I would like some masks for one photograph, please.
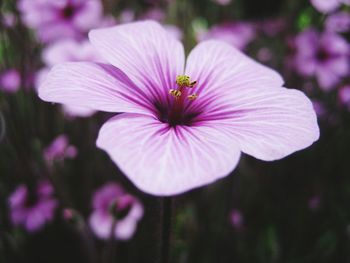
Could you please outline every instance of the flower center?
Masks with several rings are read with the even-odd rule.
[[[74,15],[75,11],[75,7],[73,5],[69,4],[68,5],[63,8],[65,9],[62,9],[61,13],[63,18],[69,19],[70,18]]]
[[[324,48],[320,48],[317,53],[316,56],[318,61],[319,60],[321,62],[327,61],[330,57],[330,56],[329,52],[325,49]]]
[[[24,206],[27,208],[30,208],[37,204],[39,200],[39,198],[38,194],[34,191],[29,191],[26,199],[25,200]]]
[[[197,83],[197,81],[191,81],[190,77],[185,75],[179,75],[176,79],[177,89],[171,89],[169,90],[169,94],[174,98],[172,107],[170,111],[169,112],[168,120],[170,125],[175,126],[183,122],[183,115],[184,105],[185,99],[191,100],[195,100],[198,96],[194,93],[189,95],[188,90],[193,88]]]
[[[120,197],[119,197],[112,201],[109,206],[109,213],[115,217],[115,219],[120,220],[124,219],[129,213],[131,211],[134,200],[134,198],[128,195]]]

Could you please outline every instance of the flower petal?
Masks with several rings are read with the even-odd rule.
[[[115,236],[117,239],[124,240],[129,240],[134,234],[136,230],[137,226],[137,221],[131,218],[126,220],[125,219],[117,222],[117,225],[115,229]]]
[[[210,40],[198,44],[191,52],[188,56],[185,73],[193,80],[197,80],[197,86],[192,90],[201,98],[189,103],[189,108],[193,109],[192,105],[197,108],[204,106],[209,102],[205,98],[212,98],[216,96],[226,96],[227,93],[235,92],[249,85],[259,87],[279,87],[283,85],[283,79],[277,72],[254,61],[235,48],[221,41]]]
[[[298,150],[308,147],[319,138],[319,129],[317,123],[316,115],[311,102],[302,92],[281,87],[283,83],[282,78],[274,71],[253,61],[235,49],[223,43],[210,41],[198,46],[192,51],[188,60],[186,71],[194,76],[198,81],[197,91],[199,95],[198,99],[188,106],[189,110],[202,112],[196,119],[197,123],[207,123],[225,131],[234,136],[242,151],[259,159],[266,160],[273,160],[282,158]]]
[[[233,91],[231,96],[226,97],[226,101],[222,100],[218,102],[216,107],[209,113],[203,114],[200,121],[204,121],[214,125],[220,129],[226,130],[235,137],[242,151],[259,159],[270,161],[282,158],[296,151],[306,148],[319,138],[319,131],[316,114],[310,101],[301,91],[283,88],[275,88],[277,89],[259,87],[255,88],[249,87],[241,90]]]
[[[90,41],[107,61],[127,74],[136,85],[143,89],[146,94],[153,99],[163,103],[169,100],[168,91],[174,87],[177,75],[183,74],[184,66],[184,52],[182,44],[172,36],[159,24],[153,21],[141,21],[117,26],[110,28],[92,30],[89,34]]]
[[[229,174],[236,166],[240,156],[240,152],[234,140],[221,131],[210,126],[177,126],[173,129],[167,124],[149,116],[137,114],[124,113],[113,118],[104,124],[100,131],[97,141],[97,146],[106,151],[112,159],[136,186],[145,192],[156,195],[170,195],[179,194],[188,190],[208,184]]]
[[[71,105],[109,112],[134,112],[148,114],[153,112],[153,105],[138,87],[122,72],[118,69],[112,66],[100,63],[86,62],[69,62],[54,66],[39,88],[39,97],[45,101],[61,103]]]
[[[95,234],[98,237],[102,239],[107,239],[109,238],[111,234],[111,230],[113,222],[113,218],[107,213],[96,210],[90,215],[89,220],[89,224],[92,230]]]

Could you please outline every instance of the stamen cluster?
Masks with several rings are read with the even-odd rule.
[[[197,81],[192,81],[191,83],[190,77],[185,75],[178,75],[176,79],[176,84],[178,85],[178,89],[170,89],[169,94],[175,98],[175,99],[179,99],[183,95],[185,87],[186,88],[193,88],[197,83]],[[187,96],[188,99],[193,100],[197,98],[198,97],[196,93],[194,93],[192,94]]]

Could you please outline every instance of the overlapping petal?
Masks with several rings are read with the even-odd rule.
[[[237,141],[241,150],[246,153],[262,160],[273,160],[282,158],[296,151],[310,146],[320,136],[315,112],[309,99],[300,91],[287,89],[282,87],[282,80],[277,73],[253,61],[238,51],[227,45],[216,42],[207,42],[196,47],[189,57],[186,72],[198,80],[197,90],[199,94],[198,100],[187,107],[191,110],[198,109],[202,112],[196,119],[197,123],[211,125],[230,133]]]
[[[161,103],[168,103],[169,98],[168,93],[169,89],[174,88],[176,76],[182,74],[184,69],[184,52],[182,44],[172,36],[158,23],[151,21],[141,21],[118,26],[111,28],[92,30],[89,35],[90,41],[107,61],[127,74],[136,85],[144,90],[148,97]]]
[[[82,62],[71,62],[55,65],[39,88],[39,97],[46,101],[78,106],[108,112],[132,112],[148,114],[153,114],[153,105],[149,98],[122,72],[118,69],[112,66],[100,63]]]
[[[108,121],[101,129],[97,141],[97,146],[108,153],[112,159],[137,187],[146,192],[156,195],[169,195],[178,194],[194,188],[208,184],[229,174],[236,166],[240,156],[240,152],[235,141],[223,131],[211,126],[204,125],[196,127],[179,126],[172,128],[166,123],[162,123],[157,119],[150,116],[126,113],[117,116]]]

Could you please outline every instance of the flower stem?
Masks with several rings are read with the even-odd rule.
[[[116,247],[117,243],[115,239],[115,231],[117,224],[117,219],[115,218],[114,217],[111,229],[111,233],[110,234],[108,247],[109,261],[107,261],[111,263],[115,262],[116,251]]]
[[[169,263],[170,261],[171,238],[171,234],[172,212],[172,204],[173,202],[171,197],[165,197],[163,198],[162,207],[162,232],[161,253],[161,263]]]
[[[113,218],[113,220],[109,236],[107,240],[106,241],[105,246],[102,252],[102,257],[101,262],[106,263],[115,263],[117,242],[116,239],[115,234],[115,230],[117,225],[117,221],[116,218]]]

